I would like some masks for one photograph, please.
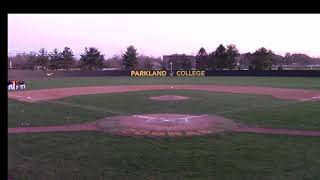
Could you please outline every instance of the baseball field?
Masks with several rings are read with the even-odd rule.
[[[110,179],[121,180],[125,179],[172,180],[178,179],[261,180],[281,180],[320,179],[320,78],[278,77],[105,77],[49,78],[27,80],[27,89],[8,92],[8,174],[11,179],[49,180],[66,179]]]

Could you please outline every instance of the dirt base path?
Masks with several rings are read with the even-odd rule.
[[[239,128],[233,129],[233,132],[253,133],[264,134],[270,134],[285,135],[289,135],[306,136],[320,136],[320,131],[315,131],[297,130],[281,129],[263,128],[256,128],[248,127],[244,128],[243,127]]]
[[[8,128],[8,132],[9,134],[22,133],[26,133],[45,132],[63,132],[82,131],[98,131],[98,126],[97,128],[96,122],[88,122],[90,123],[74,124],[69,125],[53,126],[49,126],[31,127],[26,127],[12,128]]]
[[[103,131],[95,125],[97,124],[96,123],[92,123],[90,124],[79,124],[71,125],[53,126],[31,127],[30,127],[8,128],[8,134],[33,133],[40,132],[65,132],[86,131]],[[244,128],[236,128],[229,132],[246,133],[266,134],[285,135],[307,136],[316,136],[320,137],[320,131],[316,131],[296,130],[282,129],[260,128],[253,128],[248,127]],[[181,136],[181,135],[178,131],[174,133],[167,133],[159,131],[158,133],[153,133],[150,135],[159,136],[163,136],[168,134],[170,136]],[[203,132],[203,133],[196,131],[198,132],[189,131],[190,135],[197,135],[210,134],[210,132]],[[137,130],[136,132],[132,132],[133,134],[138,135],[145,135],[145,133],[140,133],[142,132]],[[130,134],[125,134],[128,135]]]
[[[271,88],[267,87],[245,86],[236,86],[214,85],[149,85],[131,85],[129,86],[96,86],[84,87],[62,88],[46,89],[36,90],[14,91],[8,93],[8,97],[22,101],[34,102],[57,99],[66,97],[70,96],[81,95],[98,94],[120,92],[138,91],[151,90],[164,90],[168,89],[183,90],[201,90],[219,92],[238,93],[243,94],[266,95],[270,95],[276,98],[282,99],[304,101],[314,101],[312,100],[320,101],[320,90],[289,89],[285,88]]]
[[[26,133],[47,132],[63,132],[86,131],[93,131],[128,136],[188,136],[214,134],[224,132],[247,133],[269,134],[286,135],[309,136],[320,136],[320,131],[291,130],[287,129],[276,129],[266,128],[248,127],[237,123],[232,120],[220,116],[210,115],[171,114],[141,114],[143,115],[120,116],[110,117],[97,121],[79,124],[56,126],[30,127],[8,128],[8,134]]]

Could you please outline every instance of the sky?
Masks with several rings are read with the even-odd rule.
[[[265,47],[272,50],[276,53],[283,55],[287,52],[294,53],[304,53],[312,57],[320,57],[320,14],[8,14],[8,54],[11,55],[15,53],[37,51],[41,48],[44,48],[50,52],[55,48],[61,50],[65,47],[70,47],[76,56],[84,52],[84,47],[96,47],[107,57],[111,57],[123,53],[129,45],[135,46],[140,54],[157,57],[164,55],[179,53],[183,53],[191,55],[196,55],[197,51],[202,47],[209,53],[215,50],[219,44],[227,45],[230,44],[235,44],[241,53],[252,52],[261,47]]]

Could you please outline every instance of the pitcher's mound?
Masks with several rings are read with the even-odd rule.
[[[153,100],[169,101],[184,100],[188,99],[190,98],[185,96],[169,95],[164,95],[160,96],[154,96],[149,98]]]
[[[179,114],[141,114],[143,115],[121,116],[107,118],[98,122],[97,124],[99,128],[106,132],[124,135],[133,135],[156,136],[179,136],[198,135],[202,135],[212,133],[217,133],[231,130],[237,127],[237,124],[231,120],[222,117],[209,115],[201,115]]]

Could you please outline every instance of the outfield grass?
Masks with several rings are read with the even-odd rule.
[[[75,96],[43,103],[32,103],[20,102],[13,100],[9,100],[9,122],[8,120],[9,127],[18,127],[24,122],[30,123],[34,126],[70,124],[97,120],[108,116],[153,113],[167,113],[204,114],[211,114],[218,115],[230,118],[240,122],[255,126],[258,125],[263,127],[284,128],[299,129],[320,130],[320,112],[319,114],[320,104],[317,102],[301,102],[282,100],[267,96],[250,95],[227,93],[221,93],[204,91],[184,90],[160,90],[156,91],[147,91],[120,93],[90,95],[82,96]],[[192,98],[184,101],[155,101],[148,98],[152,96],[167,95],[169,94],[187,96]]]
[[[9,135],[9,175],[16,179],[45,180],[68,179],[111,179],[116,180],[133,179],[172,180],[179,179],[183,180],[188,179],[251,180],[301,180],[314,180],[320,178],[320,159],[319,155],[320,143],[319,138],[313,137],[306,137],[242,134],[230,134],[195,137],[169,138],[153,138],[109,136],[102,133],[50,133]]]
[[[27,82],[27,89],[44,89],[48,88],[69,87],[93,86],[108,85],[132,85],[155,84],[210,84],[233,85],[240,85],[261,86],[274,87],[291,88],[314,89],[320,89],[320,78],[316,77],[306,77],[308,78],[300,77],[229,77],[210,76],[206,77],[92,77],[70,78],[56,78],[44,80],[31,80]]]

